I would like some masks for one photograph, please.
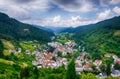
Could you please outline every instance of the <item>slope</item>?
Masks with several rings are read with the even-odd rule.
[[[40,29],[37,28],[32,26],[32,25],[27,24],[23,23],[20,22],[15,19],[11,18],[7,15],[3,13],[0,13],[0,38],[6,39],[9,40],[37,40],[41,42],[46,42],[50,41],[50,37],[54,35],[52,32],[50,32]]]
[[[119,52],[120,46],[120,17],[114,17],[114,18],[102,21],[95,24],[90,25],[90,26],[88,25],[84,27],[86,29],[82,29],[83,28],[81,27],[77,27],[80,28],[82,28],[80,29],[74,32],[75,34],[72,38],[76,40],[81,46],[85,46],[86,51],[87,51],[93,54],[93,57],[100,58],[106,53],[112,53],[117,54],[120,58],[120,50]]]

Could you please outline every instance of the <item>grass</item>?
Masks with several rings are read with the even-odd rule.
[[[5,55],[10,55],[11,54],[8,50],[4,50],[3,53]]]
[[[118,30],[114,32],[114,36],[120,36],[120,30]]]
[[[25,68],[28,67],[28,64],[24,62],[21,62],[20,64],[21,68]]]
[[[20,44],[22,47],[23,48],[27,50],[28,48],[30,51],[34,51],[35,49],[35,48],[32,44],[28,44],[24,43],[21,42]]]
[[[4,48],[8,50],[9,49],[14,49],[14,45],[9,41],[2,39],[3,45],[4,43]]]
[[[3,64],[11,65],[16,64],[12,61],[11,61],[3,59],[0,58],[0,63],[5,63]]]
[[[57,41],[63,44],[64,44],[68,41],[66,40],[65,40],[57,39]]]

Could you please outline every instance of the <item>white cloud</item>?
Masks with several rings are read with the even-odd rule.
[[[59,15],[57,16],[56,16],[52,18],[48,18],[41,20],[26,20],[22,22],[24,22],[33,24],[37,24],[43,26],[48,26],[61,27],[70,27],[70,26],[74,27],[82,25],[85,25],[98,22],[97,20],[93,19],[90,20],[90,19],[79,17],[81,16],[71,16],[71,18],[70,19],[66,19],[66,20],[61,18],[61,16]]]
[[[56,15],[53,19],[53,23],[54,21],[56,23],[61,21],[61,16],[59,14],[57,17]]]
[[[116,7],[113,8],[113,11],[119,15],[120,15],[120,8],[116,6]]]
[[[79,16],[73,16],[70,18],[74,21],[80,21],[82,18]]]
[[[111,10],[106,10],[103,12],[99,13],[97,19],[103,20],[108,18],[111,12]]]

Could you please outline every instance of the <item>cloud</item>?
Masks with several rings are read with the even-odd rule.
[[[53,19],[53,22],[57,23],[61,21],[61,16],[59,14],[57,17],[56,15]]]
[[[112,5],[119,5],[120,4],[120,0],[97,0],[99,1],[101,6],[104,7],[110,7]]]
[[[0,5],[1,9],[0,7],[0,11],[4,13],[9,14],[9,16],[15,18],[19,18],[21,20],[26,19],[30,19],[30,16],[28,11],[23,8],[18,7],[14,5],[4,6],[5,5]]]
[[[96,23],[97,21],[98,20],[85,18],[78,16],[72,16],[68,19],[61,19],[63,18],[59,15],[58,15],[56,16],[55,16],[51,18],[45,18],[41,20],[26,20],[22,22],[25,22],[33,24],[37,24],[43,26],[48,26],[61,27],[70,27],[70,26],[74,27],[84,25],[91,24],[92,23]]]
[[[82,1],[78,0],[0,0],[0,11],[6,13],[11,17],[15,18],[23,22],[27,23],[36,24],[44,26],[62,26],[67,27],[71,26],[75,27],[77,26],[89,24],[98,22],[99,21],[109,18],[112,15],[110,14],[117,15],[115,14],[120,14],[120,9],[119,7],[114,7],[116,6],[120,4],[120,0],[80,0]],[[48,12],[51,11],[53,12]],[[86,16],[87,18],[84,17]],[[112,8],[113,6],[114,8]],[[112,7],[111,6],[112,4]],[[98,13],[99,12],[101,13]]]
[[[53,0],[52,2],[58,6],[58,7],[63,9],[67,11],[74,12],[88,12],[93,11],[98,9],[94,7],[92,2],[91,2],[88,0],[80,0],[82,1],[76,0]]]
[[[113,5],[120,4],[120,0],[111,0],[110,3],[111,4]]]
[[[111,10],[106,10],[103,12],[99,13],[97,19],[103,20],[108,18],[111,12]]]
[[[17,19],[20,20],[30,19],[32,17],[30,16],[34,16],[31,14],[37,11],[40,11],[49,9],[51,7],[47,4],[49,3],[48,0],[0,0],[0,11],[5,13],[9,15],[9,16]]]
[[[116,7],[113,8],[113,11],[119,15],[120,15],[120,8],[116,6]]]
[[[108,7],[110,4],[110,0],[99,0],[101,8],[102,7]]]
[[[36,0],[13,0],[14,2],[19,3],[28,3]]]

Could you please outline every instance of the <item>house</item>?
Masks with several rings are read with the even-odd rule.
[[[23,50],[21,48],[18,48],[18,53],[19,53]]]
[[[16,50],[14,49],[10,49],[9,52],[11,53],[12,52],[16,52]]]
[[[76,66],[75,69],[77,74],[81,74],[82,70],[83,72],[83,67]]]
[[[26,50],[26,52],[25,50],[26,54],[30,54],[30,50]]]
[[[114,60],[118,59],[118,56],[116,55],[112,55],[112,56]]]
[[[114,70],[113,72],[112,70],[111,76],[114,77],[120,77],[120,71],[118,70]]]
[[[62,58],[62,62],[65,66],[69,63],[68,62],[66,58]]]
[[[118,58],[114,60],[114,63],[116,63],[120,64],[120,58]]]
[[[82,66],[82,61],[80,60],[75,60],[76,67],[77,66]]]
[[[37,67],[38,68],[42,68],[42,64],[38,64]]]
[[[77,74],[81,74],[82,70],[83,72],[82,62],[80,60],[76,60],[75,63],[75,69]]]
[[[107,78],[107,77],[106,73],[100,73],[96,76],[102,79]]]
[[[37,61],[32,61],[32,64],[36,66],[38,63]]]
[[[83,64],[83,69],[87,71],[91,71],[92,69],[88,63],[87,62],[84,66]]]
[[[96,66],[100,66],[102,63],[102,61],[100,60],[96,60],[92,63]]]
[[[111,54],[108,53],[103,56],[108,58],[111,57]]]

